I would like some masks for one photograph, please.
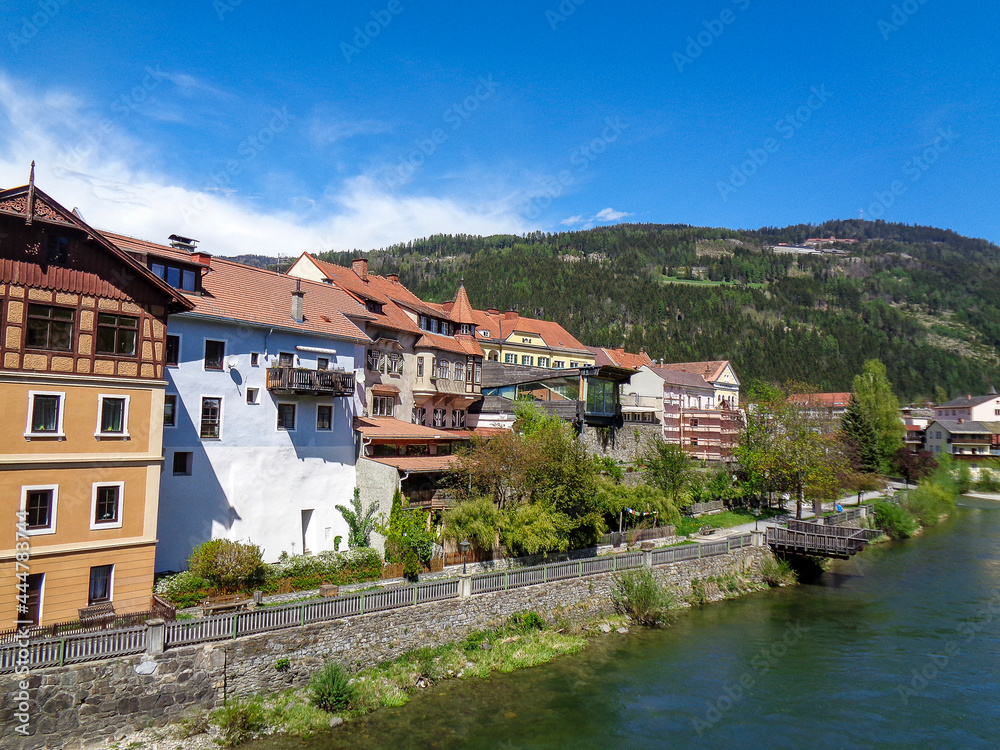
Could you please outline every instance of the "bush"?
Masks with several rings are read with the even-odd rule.
[[[955,497],[948,489],[932,482],[925,482],[909,493],[905,501],[906,509],[924,526],[937,524],[941,516],[954,509],[955,505]]]
[[[264,583],[266,569],[259,546],[225,539],[216,539],[204,542],[195,548],[189,560],[189,569],[193,574],[206,580],[222,593],[232,593],[242,590],[247,590]]]
[[[518,613],[510,617],[508,621],[508,625],[511,630],[521,633],[525,633],[544,630],[546,626],[546,622],[540,615],[535,612],[528,611],[526,612]]]
[[[267,712],[259,698],[245,699],[233,698],[223,708],[219,709],[212,714],[212,718],[219,729],[218,743],[224,747],[234,748],[246,743],[262,735],[268,729]]]
[[[676,605],[676,596],[656,580],[649,568],[641,568],[637,570],[624,572],[614,580],[612,592],[612,600],[616,610],[621,614],[627,615],[634,623],[645,626],[653,626],[669,617],[669,613]]]
[[[969,464],[963,461],[958,466],[956,479],[958,486],[958,491],[961,495],[967,492],[972,488],[974,482],[972,472]]]
[[[178,607],[183,608],[194,606],[204,600],[211,590],[211,583],[189,571],[183,571],[174,575],[161,577],[157,582],[154,588],[154,593],[167,599]]]
[[[912,536],[919,528],[919,522],[904,508],[894,504],[883,502],[876,502],[873,506],[874,512],[873,521],[874,527],[882,530],[893,539],[903,539]]]
[[[772,587],[776,587],[793,583],[797,580],[789,561],[773,557],[769,557],[762,566],[761,571],[761,577],[768,586]]]
[[[980,491],[990,493],[1000,492],[1000,478],[993,471],[985,467],[980,469],[978,482],[976,484],[976,488]]]
[[[342,666],[335,662],[327,662],[321,670],[313,676],[310,682],[310,696],[312,704],[321,710],[331,713],[338,710],[347,708],[355,698],[355,687],[350,681],[350,676]]]
[[[276,563],[267,566],[266,579],[262,590],[269,592],[277,590],[280,580],[289,579],[293,590],[313,589],[324,583],[339,585],[345,585],[380,579],[382,569],[382,561],[378,552],[370,548],[354,548],[344,552],[325,551],[313,556],[284,556]]]

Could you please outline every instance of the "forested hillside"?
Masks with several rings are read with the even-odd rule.
[[[462,277],[474,306],[519,310],[522,314],[556,320],[589,345],[620,346],[668,361],[731,359],[743,380],[801,381],[821,390],[847,390],[866,359],[884,360],[898,393],[904,400],[972,392],[982,392],[1000,381],[1000,248],[988,242],[966,238],[947,230],[855,220],[746,231],[667,225],[619,225],[578,232],[521,236],[434,236],[370,253],[370,270],[382,274],[394,272],[418,295],[439,303],[452,298]],[[847,255],[797,255],[776,253],[771,248],[781,243],[798,244],[814,236],[859,240],[835,246]],[[328,253],[324,258],[347,266],[353,253]]]

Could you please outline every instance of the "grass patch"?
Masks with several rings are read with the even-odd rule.
[[[721,286],[738,286],[758,289],[765,288],[769,285],[765,282],[746,283],[737,281],[715,281],[700,279],[683,279],[672,276],[660,276],[661,283],[668,284],[679,284],[696,285],[712,287]]]
[[[616,611],[627,616],[635,623],[643,626],[650,627],[669,621],[672,610],[677,609],[677,598],[674,592],[655,579],[652,570],[645,568],[623,572],[615,578],[612,590],[612,599]]]
[[[714,528],[723,529],[755,522],[755,516],[748,510],[742,509],[723,511],[719,513],[697,517],[684,516],[676,526],[676,536],[689,536],[697,534],[701,527],[707,525]],[[756,520],[762,521],[783,514],[783,511],[775,509],[761,509],[761,514]]]

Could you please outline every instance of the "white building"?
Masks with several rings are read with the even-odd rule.
[[[156,567],[158,571],[183,569],[194,545],[218,537],[260,544],[266,561],[276,560],[282,552],[293,554],[333,550],[338,535],[346,548],[347,526],[335,504],[349,505],[357,479],[353,419],[360,409],[365,348],[371,341],[360,327],[373,316],[341,289],[178,249],[111,235],[111,239],[169,281],[176,280],[195,309],[172,320],[166,344],[167,386],[164,419],[164,464],[160,482],[159,535]]]

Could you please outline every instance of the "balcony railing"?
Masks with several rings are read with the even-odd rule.
[[[288,367],[275,367],[267,369],[267,388],[270,392],[342,396],[352,396],[355,390],[355,375],[351,373]]]

